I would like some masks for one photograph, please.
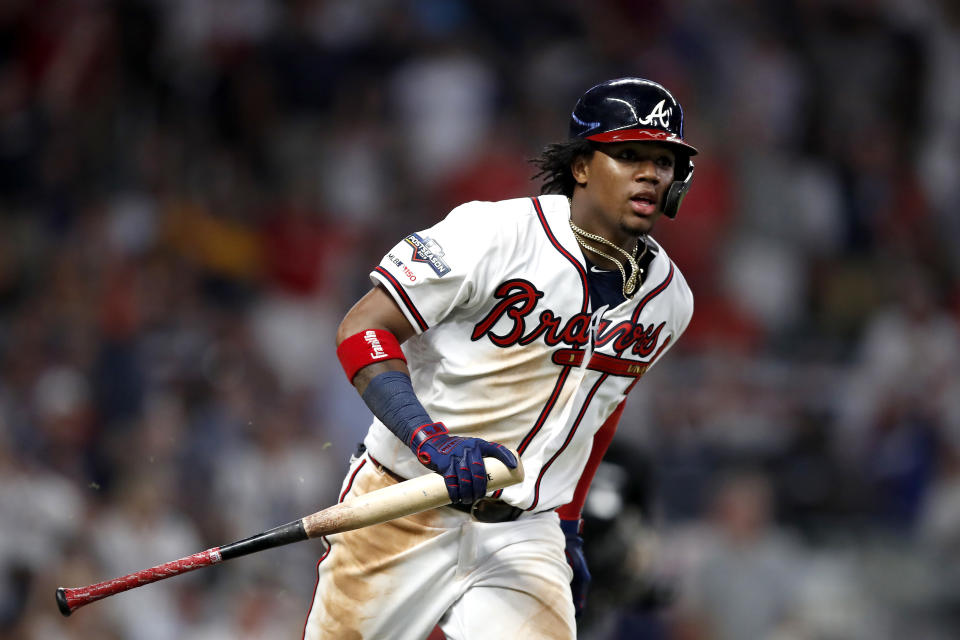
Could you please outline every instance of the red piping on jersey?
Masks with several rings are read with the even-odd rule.
[[[530,432],[524,438],[516,451],[521,455],[528,446],[534,436],[542,426],[553,407],[565,382],[566,378],[571,370],[571,366],[564,366],[559,375],[552,393],[545,406]]]
[[[572,440],[585,414],[588,407],[596,393],[609,375],[604,373],[593,385],[584,402],[569,432],[562,445],[546,463],[542,467],[534,488],[534,495],[532,503],[525,511],[531,511],[536,507],[539,501],[539,487],[547,471],[556,459],[561,455]]]
[[[355,479],[360,470],[365,466],[367,462],[366,456],[358,465],[350,476],[345,488],[341,493],[338,499],[338,503],[342,503],[348,493],[351,489]],[[307,617],[304,624],[304,629],[302,639],[305,638],[306,629],[315,599],[316,595],[316,591],[319,586],[319,572],[315,586],[310,608],[307,613]],[[331,550],[331,546],[325,535],[321,537],[327,548],[323,554],[319,559],[316,566],[318,573],[320,564],[329,554]]]
[[[674,264],[671,260],[669,270],[665,279],[645,296],[638,304],[631,317],[631,321],[636,324],[640,314],[643,309],[652,299],[660,294],[669,286],[673,279],[675,270]]]
[[[338,499],[338,503],[342,502],[345,498],[346,495],[350,490],[356,476],[359,472],[365,465],[368,459],[364,458],[357,467],[351,475],[348,481],[346,486],[340,495]]]
[[[570,262],[577,271],[581,281],[582,289],[582,300],[581,313],[586,313],[589,306],[589,295],[587,275],[585,268],[556,238],[547,221],[538,197],[532,197],[531,200],[545,234],[554,248]],[[540,414],[531,429],[523,439],[517,449],[518,456],[522,455],[532,440],[542,427],[553,408],[569,374],[571,367],[564,366],[558,376],[554,389]],[[498,490],[492,495],[498,499],[503,490]]]
[[[583,264],[561,245],[550,228],[542,208],[539,198],[531,198],[531,199],[539,220],[548,238],[555,248],[566,258],[570,261],[577,270],[580,276],[583,290],[583,301],[581,309],[581,313],[586,313],[588,309],[589,297],[587,274]]]
[[[402,286],[396,278],[382,267],[378,266],[373,270],[384,277],[391,285],[395,290],[408,310],[415,320],[421,331],[426,331],[429,327]]]
[[[590,455],[577,485],[571,502],[558,508],[557,512],[562,520],[577,520],[581,518],[583,505],[596,472],[614,436],[625,406],[625,400],[623,400],[603,424],[594,436]]]
[[[560,449],[553,455],[541,469],[535,487],[533,503],[525,510],[530,511],[537,506],[539,499],[539,488],[546,471],[566,448],[576,432],[590,402],[601,385],[609,375],[631,375],[634,379],[623,396],[626,396],[649,366],[653,363],[671,341],[669,336],[649,361],[642,363],[621,359],[626,348],[620,350],[615,358],[597,353],[592,354],[588,367],[604,372],[591,389],[568,435]],[[645,296],[638,304],[631,317],[631,321],[636,324],[643,308],[654,298],[665,290],[673,280],[675,266],[671,262],[669,271],[665,279]],[[554,353],[554,362],[558,358],[576,359],[579,354],[578,364],[559,363],[566,367],[579,365],[583,359],[582,351],[575,349],[563,349]],[[633,377],[631,367],[642,366],[642,370]],[[616,364],[618,360],[623,361],[622,365]],[[567,367],[563,371],[570,371]]]
[[[311,605],[307,613],[305,621],[301,640],[305,638],[307,626],[316,596],[316,592],[319,586],[319,569],[320,563],[324,561],[328,556],[331,550],[331,546],[326,536],[320,537],[326,546],[326,550],[318,560],[316,564],[317,578],[311,601]]]
[[[580,276],[583,292],[583,300],[580,313],[587,313],[589,301],[589,296],[586,271],[580,262],[558,242],[547,221],[540,202],[538,198],[530,198],[542,227],[550,242],[575,268]],[[555,404],[561,390],[570,371],[571,366],[564,366],[559,375],[557,382],[551,395],[540,414],[533,427],[523,439],[517,450],[521,456],[534,437],[542,427]]]

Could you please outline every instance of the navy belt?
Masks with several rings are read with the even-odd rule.
[[[501,500],[485,497],[470,504],[452,503],[446,506],[466,513],[479,522],[488,523],[497,523],[517,520],[524,512],[523,509],[514,506]],[[380,471],[398,482],[402,482],[406,479],[383,465],[367,451],[366,453],[371,463]],[[367,450],[361,443],[357,450],[357,456],[361,455]]]
[[[523,514],[524,510],[497,499],[485,497],[471,504],[465,504],[453,503],[447,506],[462,511],[470,515],[477,521],[487,523],[497,523],[517,520]]]

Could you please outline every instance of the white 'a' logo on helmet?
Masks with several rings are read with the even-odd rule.
[[[672,107],[664,110],[665,100],[661,100],[646,117],[638,119],[638,123],[644,125],[653,125],[655,120],[659,120],[659,126],[665,129],[669,128],[669,122],[672,112]]]

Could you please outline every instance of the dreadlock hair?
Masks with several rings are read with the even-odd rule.
[[[571,171],[572,162],[579,156],[591,156],[596,149],[588,139],[574,138],[563,142],[547,144],[538,156],[529,161],[540,170],[531,179],[543,178],[543,183],[541,187],[541,194],[561,194],[568,197],[572,197],[576,183]]]

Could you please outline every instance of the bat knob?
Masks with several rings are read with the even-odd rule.
[[[66,591],[62,586],[56,589],[56,599],[58,607],[61,613],[66,617],[71,615],[72,611],[67,601]]]

